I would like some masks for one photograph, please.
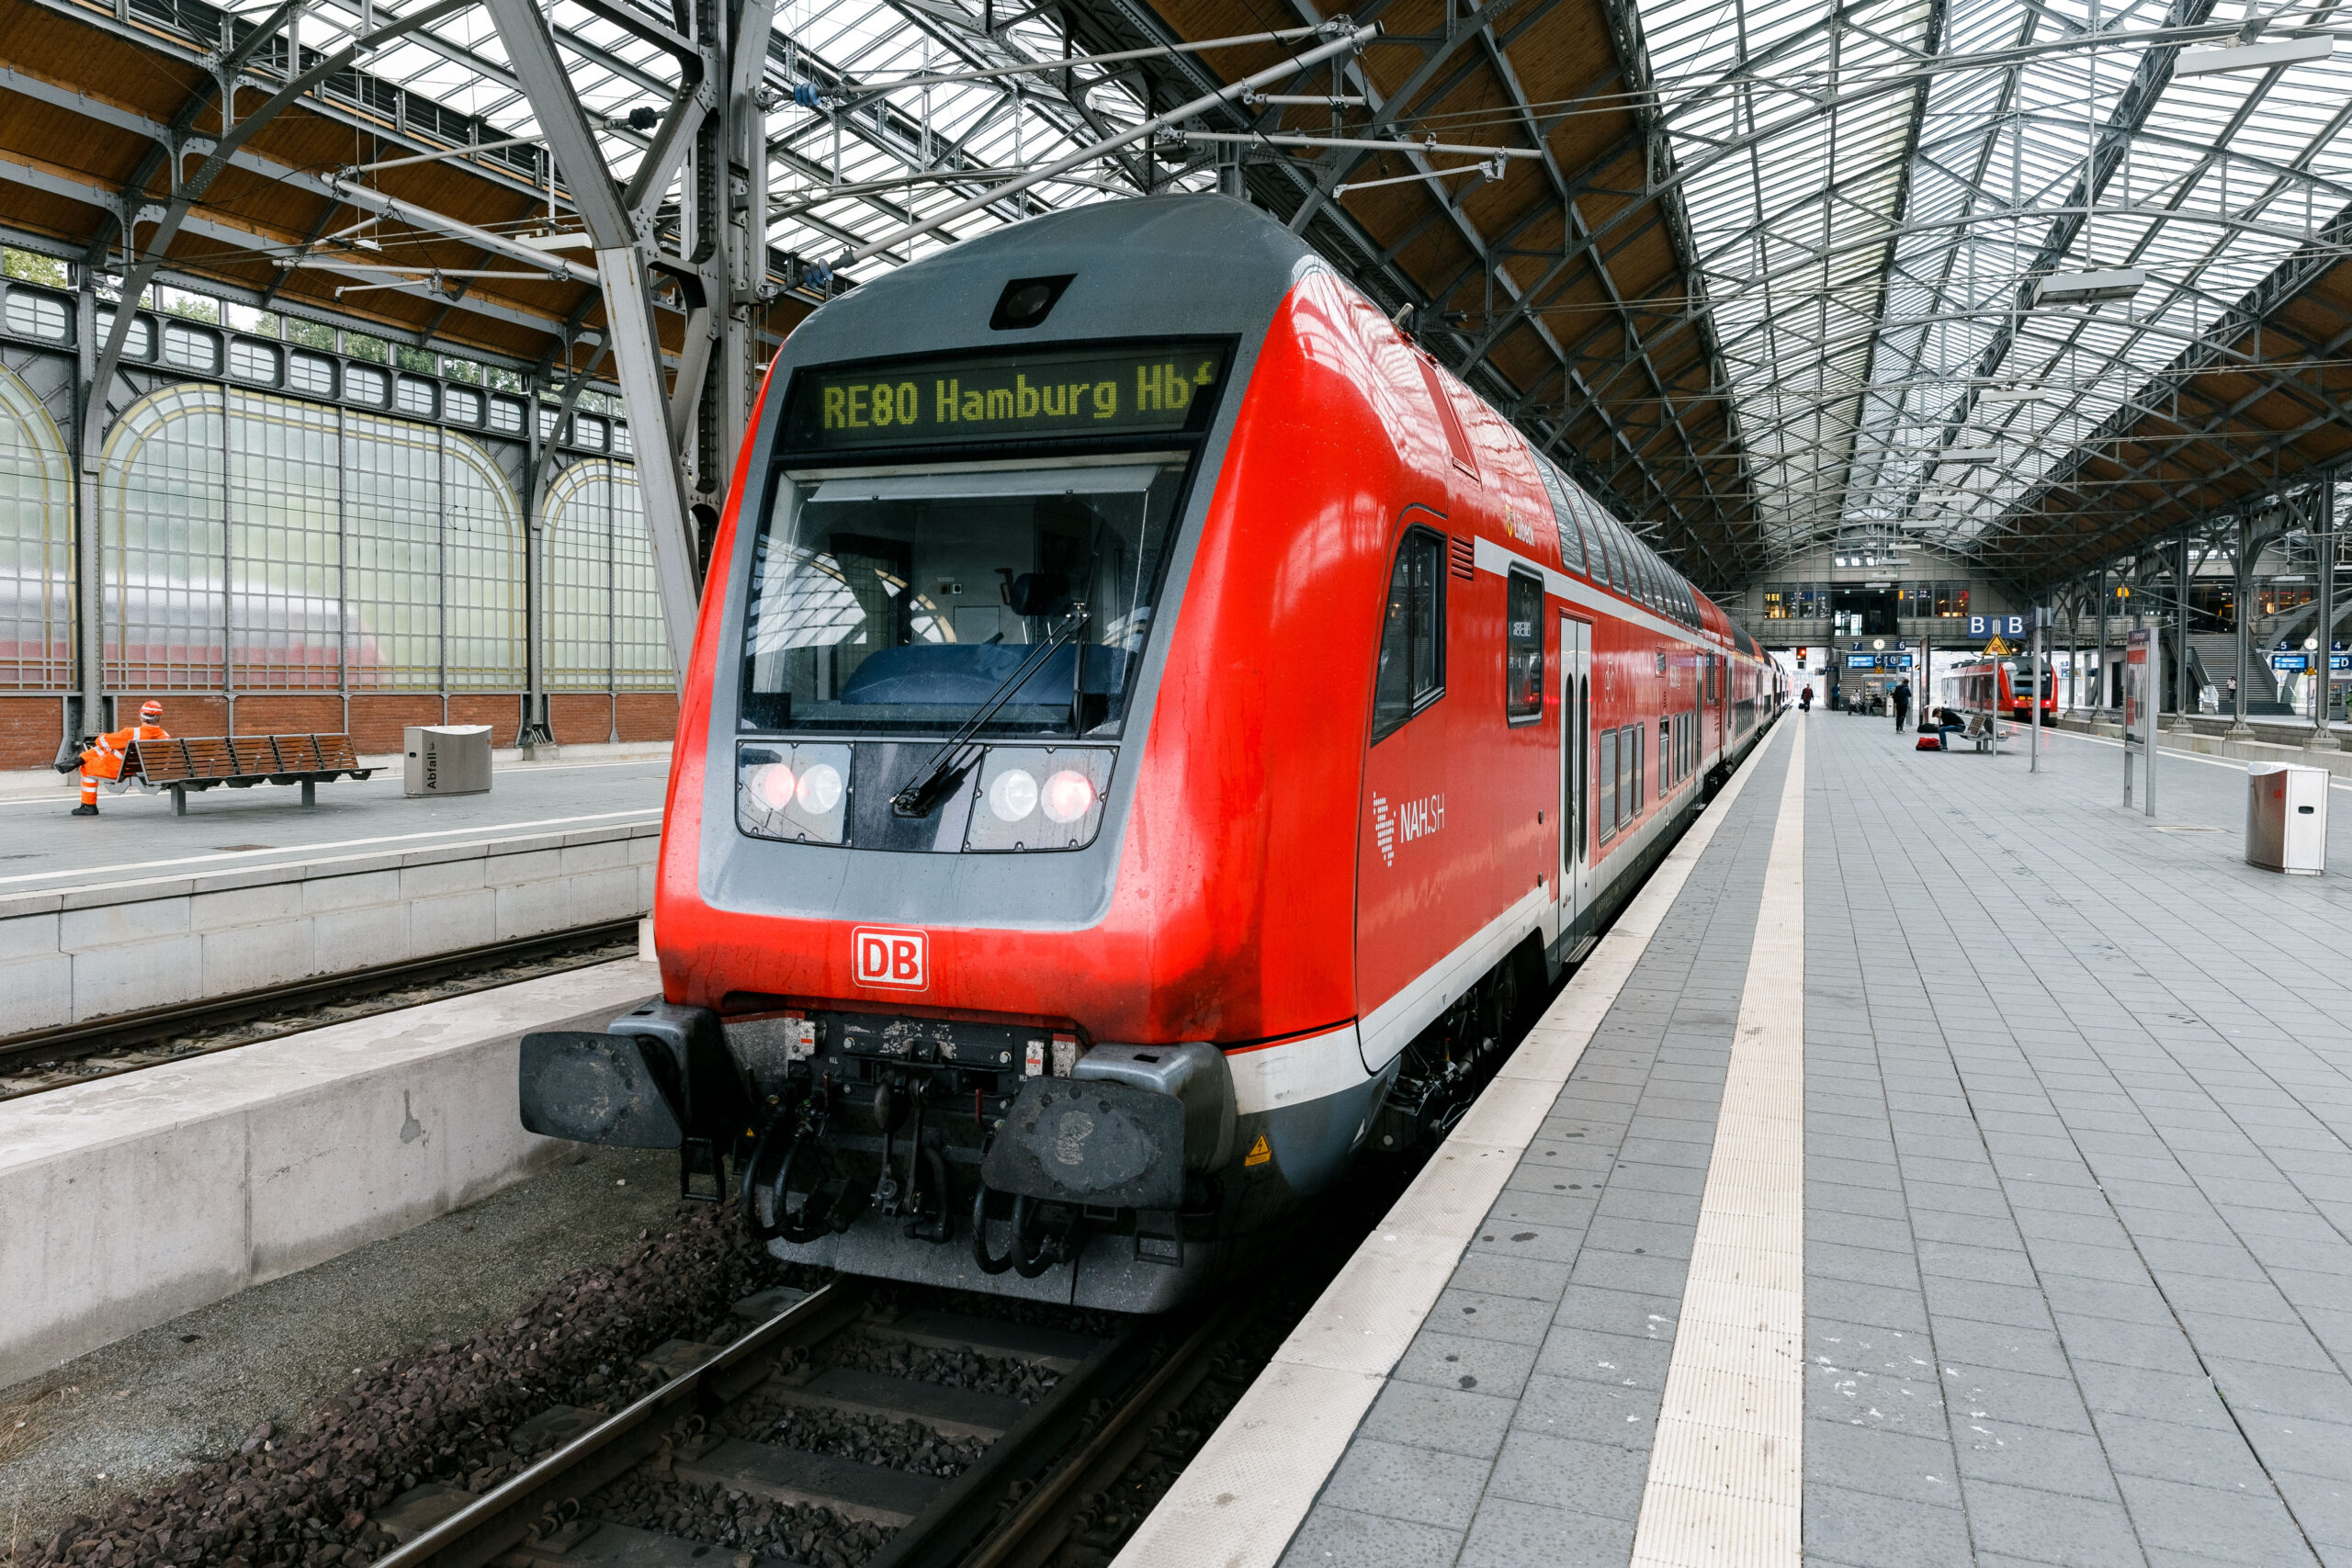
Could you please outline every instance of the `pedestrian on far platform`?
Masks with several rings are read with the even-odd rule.
[[[1912,689],[1906,678],[1899,679],[1892,693],[1894,728],[1900,732],[1906,724],[1912,700]]]

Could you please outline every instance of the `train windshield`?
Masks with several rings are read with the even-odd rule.
[[[2012,694],[2022,700],[2030,691],[2032,686],[2032,671],[2030,661],[2012,661],[2007,667]],[[2042,687],[2041,694],[2045,701],[2055,697],[2055,673],[2052,668],[2045,664],[2042,673]]]
[[[915,734],[952,732],[988,708],[987,734],[1115,736],[1148,635],[1186,463],[1128,460],[1114,466],[1072,466],[831,479],[782,487],[755,542],[741,709],[743,729]]]

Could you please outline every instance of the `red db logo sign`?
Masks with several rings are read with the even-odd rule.
[[[855,927],[852,934],[855,982],[864,986],[921,990],[928,987],[928,934],[917,929]]]

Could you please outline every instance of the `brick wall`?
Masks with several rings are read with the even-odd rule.
[[[404,728],[413,725],[439,725],[443,716],[442,698],[434,694],[355,694],[350,700],[350,725],[355,749],[361,753],[400,752],[404,746]]]
[[[516,694],[451,694],[448,704],[448,722],[452,725],[489,725],[492,728],[492,747],[504,748],[515,744],[520,728],[521,702]]]
[[[132,692],[115,694],[114,707],[117,728],[137,723],[140,709],[151,697],[161,702],[164,709],[161,724],[169,735],[192,737],[220,736],[230,733],[230,705],[222,694],[208,693],[169,692],[161,693]]]
[[[618,694],[618,738],[623,741],[666,741],[675,738],[679,701],[673,693],[639,693]]]
[[[280,734],[331,734],[343,732],[345,722],[343,701],[337,693],[309,693],[241,695],[235,705],[236,732],[246,735]]]
[[[234,731],[241,734],[337,733],[346,728],[343,698],[333,693],[242,694],[235,702]],[[406,725],[445,723],[443,701],[436,694],[354,694],[347,719],[356,750],[371,754],[401,750]],[[0,697],[0,769],[36,769],[52,763],[62,726],[62,705],[57,697]],[[216,736],[231,733],[230,705],[219,693],[120,693],[115,708],[122,723],[134,722],[140,705],[152,695],[164,704],[164,727],[175,736]],[[553,728],[560,743],[601,744],[612,738],[615,716],[612,699],[601,694],[561,694],[549,698]],[[516,743],[522,708],[518,693],[451,694],[447,701],[447,722],[454,725],[490,724],[494,746],[508,747]],[[674,737],[679,700],[671,693],[622,694],[618,699],[619,738],[625,741],[662,741]]]
[[[63,705],[60,698],[53,697],[0,697],[0,767],[18,769],[48,766],[54,761],[63,725]]]
[[[557,743],[586,744],[604,743],[612,739],[612,712],[610,697],[603,694],[559,694],[549,696],[550,724]]]

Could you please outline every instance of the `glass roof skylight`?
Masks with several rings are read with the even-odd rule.
[[[1145,115],[1132,85],[1101,67],[974,81],[898,86],[905,78],[1051,60],[1070,52],[1053,12],[1007,3],[996,31],[997,6],[959,0],[779,0],[765,75],[776,105],[766,113],[772,245],[821,262],[980,192],[1010,173],[1052,159],[1139,121]],[[362,61],[365,69],[510,135],[535,135],[538,130],[486,10],[469,7]],[[665,53],[585,8],[563,0],[550,12],[560,51],[616,176],[628,177],[650,139],[624,123],[631,109],[665,107],[678,73]],[[972,234],[1052,208],[1138,193],[1144,155],[1132,150],[952,221],[858,267],[865,277]],[[328,51],[405,8],[357,0],[322,0],[300,18],[302,47]],[[793,87],[805,83],[831,96],[815,108],[793,101]],[[1208,183],[1200,175],[1168,189]]]
[[[1783,0],[1639,0],[1666,118],[1770,553],[1779,558],[1846,531],[1897,529],[1995,559],[2017,536],[2010,514],[2120,408],[2254,286],[2352,202],[2352,56],[2174,80],[2163,67],[2184,41],[2207,49],[2235,41],[2235,1],[1947,0],[1939,29],[1928,0],[1875,0],[1841,11]],[[2036,276],[2142,268],[2148,281],[2129,298],[2030,307]],[[2311,15],[2278,14],[2260,36],[2289,39]]]

